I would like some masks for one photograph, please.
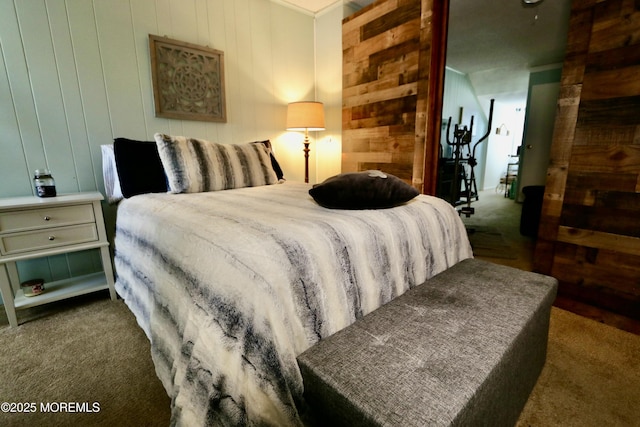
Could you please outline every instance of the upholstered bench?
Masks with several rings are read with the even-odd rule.
[[[320,425],[439,426],[459,425],[470,426],[512,426],[516,421],[545,363],[550,312],[557,290],[557,281],[550,277],[468,258],[315,345],[299,356],[298,361],[304,380],[305,398]]]

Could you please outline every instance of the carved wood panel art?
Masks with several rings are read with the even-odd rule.
[[[224,86],[224,71],[223,52],[218,50],[153,35],[149,35],[150,52],[156,116],[176,119],[221,122],[226,122],[226,112]]]

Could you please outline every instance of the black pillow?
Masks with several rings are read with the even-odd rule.
[[[419,193],[416,189],[395,176],[379,171],[366,171],[340,174],[329,178],[323,182],[315,185],[308,192],[319,205],[327,208],[346,209],[369,209],[390,208],[406,202],[416,197]]]
[[[272,151],[272,146],[270,140],[266,140],[262,141],[254,141],[254,143],[260,143],[264,144],[267,148],[270,156],[271,164],[273,169],[276,174],[278,180],[284,179],[283,171],[282,170],[279,164]]]
[[[127,198],[140,194],[153,193],[160,193],[167,192],[167,179],[163,168],[155,141],[139,141],[122,138],[116,138],[114,141],[114,152],[118,176],[123,196]]]

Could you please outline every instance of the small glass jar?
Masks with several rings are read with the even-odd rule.
[[[38,197],[54,197],[57,195],[56,191],[55,182],[52,176],[50,171],[47,169],[36,169],[34,177],[34,182],[36,193]]]

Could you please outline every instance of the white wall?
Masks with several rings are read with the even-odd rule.
[[[518,183],[518,200],[523,200],[522,188],[529,186],[545,186],[547,175],[545,168],[549,163],[556,113],[556,106],[560,89],[560,82],[552,82],[543,84],[538,84],[532,87],[528,104],[527,127],[525,132],[522,156],[523,160]]]
[[[306,98],[300,98],[295,100],[315,100],[324,103],[326,131],[312,132],[308,135],[311,141],[309,165],[310,183],[320,182],[341,172],[342,137],[342,19],[361,9],[357,5],[341,0],[336,0],[333,4],[325,8],[316,14],[314,19],[315,29],[315,93],[311,94]],[[290,132],[280,141],[287,147],[286,152],[290,155],[289,162],[302,168],[303,164],[302,140],[304,139],[302,133]]]
[[[527,186],[545,185],[555,121],[562,68],[560,63],[533,69],[530,75],[526,114],[523,135],[522,149],[520,155],[520,166],[518,180],[518,192],[516,200],[520,201],[524,200],[523,188]]]
[[[326,130],[318,133],[315,147],[310,147],[316,150],[315,175],[317,183],[341,172],[342,141],[341,137],[342,129],[342,20],[345,14],[353,11],[344,7],[340,1],[316,15],[316,53],[317,93],[318,99],[324,103],[325,112]]]
[[[494,108],[494,115],[492,127],[486,146],[485,172],[483,190],[495,190],[499,187],[500,179],[506,175],[508,162],[519,162],[518,157],[509,157],[512,155],[516,155],[517,147],[521,144],[523,131],[525,112],[525,107],[523,102],[507,102],[495,101]],[[496,135],[496,128],[501,128],[501,133]]]
[[[157,131],[200,137],[227,143],[235,143],[268,138],[274,140],[283,167],[289,179],[303,179],[303,168],[285,150],[283,139],[287,103],[313,96],[315,83],[314,60],[314,17],[268,0],[70,0],[34,0],[24,1],[0,0],[0,139],[2,155],[0,159],[0,196],[32,195],[31,177],[36,168],[47,167],[53,171],[59,193],[103,189],[99,145],[112,142],[114,136],[150,140]],[[212,47],[224,51],[228,123],[223,124],[155,118],[154,111],[148,44],[149,33]]]
[[[497,99],[494,103],[493,122],[488,137],[477,146],[476,153],[478,164],[475,171],[478,190],[493,190],[499,185],[500,179],[506,172],[508,162],[515,159],[509,157],[510,154],[516,154],[516,150],[522,141],[526,98],[514,100],[506,96],[504,100]],[[453,132],[453,124],[459,123],[459,116],[460,106],[464,109],[462,125],[469,124],[470,116],[474,115],[474,127],[478,127],[472,139],[474,145],[485,133],[487,128],[490,105],[490,98],[476,96],[473,84],[468,76],[448,67],[445,72],[445,83],[443,113],[443,135],[442,144],[445,148],[446,121],[452,116],[451,136]],[[495,130],[503,124],[509,131],[509,135],[496,135]]]
[[[451,122],[449,134],[449,140],[453,143],[454,124],[470,127],[471,118],[473,115],[474,123],[471,148],[486,132],[487,126],[487,119],[483,108],[480,104],[468,76],[448,67],[445,70],[442,119],[443,123],[441,138],[441,143],[444,157],[451,158],[453,148],[447,145],[447,130],[446,126],[451,116]],[[478,164],[474,171],[478,189],[483,188],[484,166],[484,161],[486,154],[486,141],[478,145],[475,154]],[[460,111],[461,107],[463,113],[460,121]]]

